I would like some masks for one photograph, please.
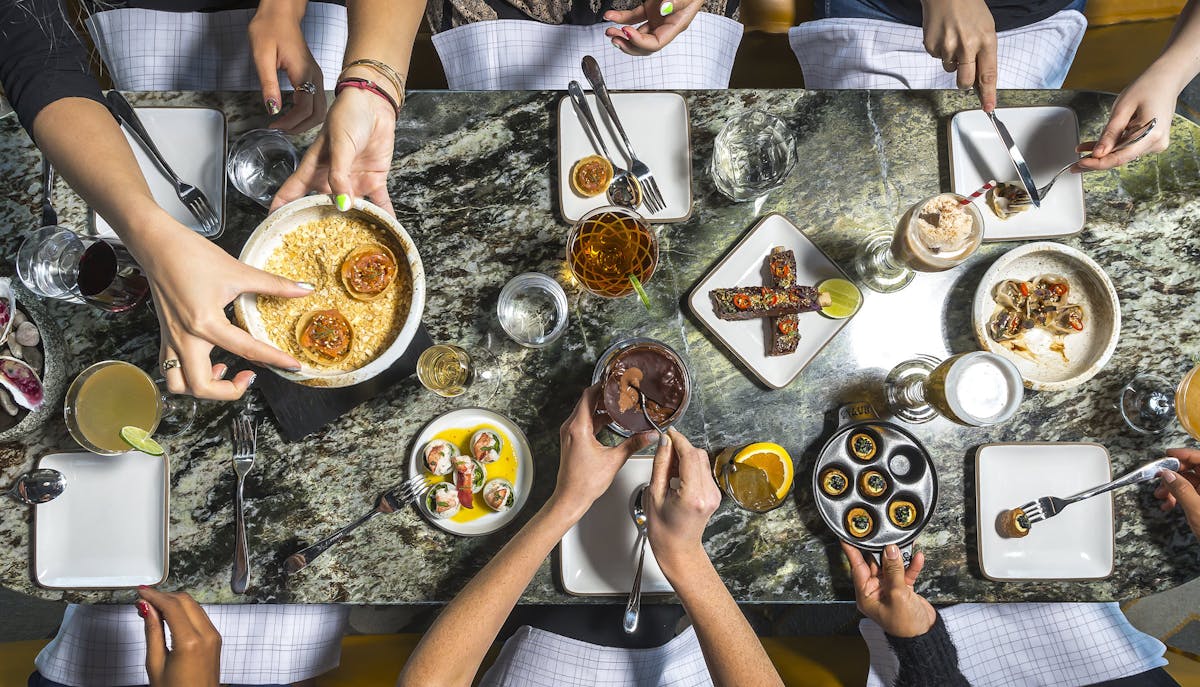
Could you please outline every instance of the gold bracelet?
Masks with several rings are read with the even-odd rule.
[[[340,81],[347,70],[356,66],[363,66],[371,68],[386,78],[397,91],[397,101],[402,105],[405,98],[405,80],[395,69],[383,62],[368,58],[363,58],[355,60],[344,66],[338,80]]]

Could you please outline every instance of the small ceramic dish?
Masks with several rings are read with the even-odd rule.
[[[653,463],[653,456],[632,456],[621,468],[608,489],[564,536],[560,544],[560,575],[564,591],[575,596],[627,595],[631,587],[637,563],[636,543],[638,532],[631,515],[632,501],[638,488],[650,482]],[[670,594],[673,590],[658,565],[652,549],[646,544],[641,590],[645,594]]]
[[[166,579],[168,570],[168,547],[169,465],[166,457],[133,452],[108,456],[81,452],[46,455],[39,462],[37,467],[59,470],[67,480],[64,492],[52,501],[34,506],[33,561],[35,580],[42,587],[57,589],[107,589],[159,584]]]
[[[506,416],[481,408],[466,408],[448,412],[439,416],[420,430],[411,448],[408,466],[410,476],[424,474],[430,482],[453,482],[453,474],[444,477],[434,476],[423,468],[423,451],[426,445],[438,435],[453,430],[461,430],[463,439],[454,443],[464,455],[469,451],[469,442],[476,430],[487,429],[498,432],[502,443],[512,450],[512,457],[517,462],[515,479],[510,479],[516,493],[513,506],[501,512],[494,512],[482,503],[478,493],[474,500],[474,507],[480,515],[475,519],[465,522],[434,517],[429,510],[423,497],[417,501],[417,508],[431,524],[449,533],[461,536],[478,536],[495,532],[513,521],[527,502],[533,483],[534,468],[531,449],[525,435],[519,426]],[[485,482],[495,477],[492,473],[488,473]],[[502,461],[506,450],[502,448]]]
[[[404,354],[420,326],[426,295],[425,274],[420,256],[412,239],[396,219],[368,201],[358,198],[349,211],[389,232],[400,249],[398,259],[406,260],[411,282],[411,298],[409,310],[398,333],[389,345],[375,357],[360,367],[347,371],[326,371],[317,369],[303,360],[301,371],[274,370],[278,374],[288,380],[315,387],[344,387],[364,382],[387,370]],[[251,234],[244,245],[239,258],[243,263],[262,269],[288,233],[306,224],[341,214],[329,195],[314,195],[301,198],[285,205],[268,216]],[[259,313],[256,294],[247,293],[240,296],[233,302],[236,321],[255,338],[274,346]]]
[[[1037,242],[1023,245],[1002,255],[985,273],[976,291],[973,304],[973,329],[980,347],[1013,361],[1020,372],[1026,387],[1036,390],[1057,391],[1073,388],[1091,379],[1107,364],[1114,352],[1120,335],[1121,315],[1117,293],[1110,279],[1096,262],[1078,250],[1055,242]],[[1004,344],[994,341],[988,331],[988,324],[999,308],[994,299],[994,289],[1005,280],[1027,281],[1045,273],[1065,277],[1070,287],[1068,303],[1081,305],[1085,311],[1083,331],[1062,336],[1062,353],[1048,350],[1054,339],[1045,330],[1035,329],[1024,338],[1035,359],[1017,353]]]
[[[16,278],[11,283],[12,293],[15,299],[15,307],[37,326],[40,340],[34,348],[41,354],[42,364],[34,367],[43,385],[44,402],[37,411],[28,411],[21,408],[15,416],[0,415],[0,441],[16,440],[26,436],[44,424],[51,417],[61,412],[61,401],[66,385],[65,371],[71,367],[67,358],[67,350],[62,333],[55,320],[47,310],[43,301],[27,290]],[[0,346],[1,355],[4,347]]]
[[[1027,535],[1019,538],[1005,538],[1000,535],[997,521],[1001,513],[1046,496],[1064,497],[1107,482],[1112,478],[1108,451],[1098,443],[1003,443],[982,445],[976,453],[976,505],[979,561],[984,577],[997,581],[1100,579],[1108,576],[1113,572],[1115,547],[1112,494],[1103,494],[1071,505],[1052,518],[1032,524]]]

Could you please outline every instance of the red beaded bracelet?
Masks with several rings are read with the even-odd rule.
[[[367,79],[355,77],[346,77],[339,81],[335,87],[335,96],[340,94],[347,87],[365,90],[375,94],[386,100],[393,109],[398,118],[400,108],[396,101],[389,93],[374,82]]]

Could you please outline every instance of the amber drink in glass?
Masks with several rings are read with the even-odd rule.
[[[655,271],[658,261],[658,242],[652,227],[637,213],[618,207],[602,207],[588,213],[575,224],[568,238],[566,256],[569,269],[576,280],[590,293],[607,298],[618,298],[634,293],[631,275],[643,284],[648,283]]]

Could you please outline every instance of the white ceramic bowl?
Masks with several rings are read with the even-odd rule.
[[[397,220],[375,205],[363,199],[356,199],[348,213],[362,217],[389,231],[407,261],[412,283],[411,305],[402,327],[391,344],[375,358],[362,367],[349,371],[321,371],[303,362],[299,372],[275,371],[285,379],[316,387],[344,387],[367,381],[391,367],[406,351],[420,324],[425,302],[425,276],[421,260],[413,240]],[[329,195],[312,195],[291,202],[272,213],[254,230],[246,242],[239,257],[242,262],[261,269],[275,250],[281,245],[283,236],[301,225],[340,214]],[[243,294],[234,302],[235,316],[239,324],[257,339],[275,345],[265,330],[258,308],[256,294]]]
[[[1117,293],[1110,279],[1096,262],[1079,250],[1054,242],[1036,242],[1023,245],[1001,256],[985,273],[976,291],[973,306],[973,328],[980,347],[1011,360],[1020,371],[1026,387],[1034,390],[1059,391],[1073,388],[1091,379],[1106,365],[1116,348],[1121,328],[1121,316]],[[1031,360],[992,340],[986,327],[997,307],[992,295],[995,285],[1007,279],[1030,280],[1041,274],[1057,274],[1066,278],[1071,286],[1069,303],[1082,305],[1085,310],[1085,329],[1081,332],[1065,336],[1063,340],[1068,363],[1058,353],[1046,352]]]

